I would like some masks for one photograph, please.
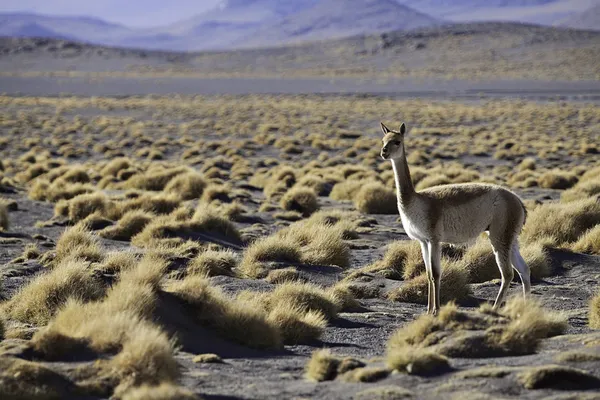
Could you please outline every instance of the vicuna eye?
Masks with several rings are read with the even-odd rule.
[[[396,141],[394,142],[396,145],[400,145],[402,143],[400,141]]]

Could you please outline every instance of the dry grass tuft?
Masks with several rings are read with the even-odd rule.
[[[468,272],[457,262],[449,262],[443,265],[441,276],[441,302],[446,302],[456,300],[458,301],[466,299],[470,293]],[[425,273],[423,273],[417,277],[407,281],[398,289],[389,293],[388,299],[395,301],[424,304],[427,304],[428,286],[428,279]]]
[[[363,185],[361,188],[356,194],[353,199],[356,209],[363,213],[372,214],[398,214],[396,194],[390,189],[379,183],[371,183]]]
[[[551,170],[553,171],[548,171],[541,175],[538,180],[539,186],[543,188],[560,189],[568,189],[575,185],[578,181],[578,177],[574,174],[569,172],[565,172],[560,170]]]
[[[192,361],[195,363],[223,363],[223,361],[221,357],[216,354],[208,353],[206,354],[200,354],[194,357]]]
[[[310,380],[318,382],[321,382],[335,379],[337,375],[337,369],[341,360],[338,358],[333,356],[329,350],[323,349],[325,350],[318,350],[313,352],[311,357],[305,368],[305,376]]]
[[[588,230],[574,243],[570,247],[572,251],[583,253],[600,255],[600,223],[594,227]]]
[[[402,351],[389,351],[387,361],[390,368],[399,371],[414,375],[427,376],[447,372],[451,369],[448,358],[438,354],[431,350],[418,348],[407,348]]]
[[[285,240],[277,236],[269,236],[258,240],[251,244],[245,251],[240,267],[240,271],[248,277],[257,278],[265,276],[268,270],[264,264],[270,262],[281,262],[298,263],[301,259],[301,251],[296,244]]]
[[[589,327],[596,329],[600,329],[600,291],[596,295],[591,298],[590,303],[590,307],[588,319],[589,319]]]
[[[310,215],[319,209],[319,206],[315,192],[312,189],[304,187],[294,187],[286,192],[281,199],[280,205],[284,210],[291,211],[295,211],[300,213],[305,217]]]
[[[543,238],[554,246],[564,246],[576,241],[589,229],[600,223],[600,201],[594,198],[589,198],[567,203],[545,203],[535,208],[529,215],[521,236],[522,240],[527,244]]]
[[[52,270],[37,277],[24,287],[9,301],[2,306],[7,316],[18,321],[40,325],[46,324],[58,309],[66,303],[68,299],[75,298],[85,302],[100,298],[104,293],[104,288],[101,281],[94,277],[88,263],[82,260],[67,260],[60,263]]]
[[[162,383],[159,385],[144,385],[127,390],[121,397],[122,400],[200,400],[200,397],[196,396],[195,394],[184,388],[171,383]]]
[[[113,216],[115,211],[114,205],[105,194],[98,192],[94,193],[84,194],[79,195],[68,201],[67,209],[69,221],[78,222],[93,214],[98,213],[101,215],[109,218]],[[59,211],[60,203],[57,205],[56,214],[60,216],[63,212]]]
[[[527,389],[584,390],[595,389],[600,389],[600,379],[597,377],[583,370],[569,367],[554,365],[545,365],[537,367],[532,367],[524,371],[518,375],[519,382]]]
[[[207,185],[207,183],[203,176],[195,172],[188,172],[175,177],[165,186],[164,192],[175,195],[182,200],[188,200],[197,199],[201,197]]]
[[[278,286],[270,293],[269,300],[271,307],[278,305],[285,305],[289,308],[296,308],[303,310],[318,312],[322,313],[327,319],[332,319],[336,317],[340,308],[334,295],[311,283],[289,282]]]
[[[561,202],[569,202],[583,199],[588,197],[592,197],[600,195],[600,178],[593,180],[584,180],[583,179],[571,188],[561,193]]]
[[[287,268],[271,270],[266,277],[265,280],[270,283],[275,284],[279,284],[283,283],[296,281],[300,280],[300,273],[296,268],[292,267]]]
[[[555,355],[555,360],[559,362],[596,362],[600,361],[600,353],[596,347],[596,352],[592,353],[593,352],[584,352],[575,350],[559,353],[556,357]]]
[[[341,201],[346,200],[353,200],[356,195],[361,189],[365,185],[365,181],[351,180],[340,182],[334,185],[331,192],[330,191],[329,197],[335,200]]]
[[[310,380],[317,382],[320,382],[333,380],[340,374],[345,374],[355,369],[365,367],[364,363],[358,360],[349,357],[345,358],[336,357],[327,349],[313,351],[311,358],[305,367],[305,377]],[[373,375],[368,372],[364,374],[364,376]]]
[[[28,361],[6,356],[0,356],[0,391],[3,399],[10,400],[56,400],[66,398],[71,396],[79,391],[77,387],[66,377],[38,363]]]
[[[78,258],[92,262],[99,262],[104,258],[103,251],[97,237],[87,230],[85,225],[79,224],[71,228],[66,229],[59,238],[56,245],[56,255],[55,262],[59,262],[68,258]]]
[[[344,268],[349,265],[349,250],[343,239],[345,229],[343,225],[329,225],[317,220],[309,220],[297,222],[271,236],[255,241],[245,252],[240,267],[241,272],[247,276],[255,278],[263,278],[273,266],[268,266],[268,262],[292,263],[303,263],[313,265],[334,265]]]
[[[155,217],[152,213],[140,210],[132,210],[124,213],[115,226],[110,226],[97,233],[101,236],[108,239],[128,241],[134,236],[141,232]]]
[[[339,380],[346,382],[362,382],[369,383],[376,382],[383,379],[387,378],[391,372],[389,369],[381,367],[360,367],[362,368],[357,368],[340,375]]]
[[[115,274],[132,269],[138,264],[138,260],[133,252],[125,251],[120,252],[116,252],[108,253],[99,267],[99,270],[104,273],[111,274]]]
[[[255,348],[281,348],[281,335],[278,327],[268,320],[264,311],[244,302],[228,298],[217,288],[213,287],[207,279],[195,276],[188,276],[182,281],[171,282],[166,291],[173,294],[187,305],[191,313],[199,323],[212,329],[224,337],[244,345]]]
[[[237,264],[237,259],[235,253],[231,251],[222,251],[208,250],[200,254],[190,262],[187,268],[187,272],[189,275],[210,276],[220,276],[218,275],[230,276],[234,275],[233,270]]]
[[[321,312],[308,310],[306,308],[285,303],[281,303],[274,306],[270,311],[268,315],[268,320],[274,325],[279,327],[284,343],[292,345],[297,344],[305,344],[319,339],[327,325],[327,319]]]
[[[423,315],[412,323],[395,332],[388,343],[388,359],[390,363],[399,358],[401,367],[406,359],[410,361],[410,352],[414,350],[417,358],[424,352],[430,351],[436,354],[451,357],[473,358],[533,354],[542,339],[563,333],[567,326],[565,319],[559,315],[545,311],[534,302],[524,300],[519,297],[510,300],[498,313],[493,312],[489,306],[482,307],[478,312],[459,310],[453,303],[442,307],[437,316]]]

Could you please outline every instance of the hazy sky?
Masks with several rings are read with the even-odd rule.
[[[195,15],[214,7],[218,4],[220,0],[94,0],[0,0],[0,12],[16,12],[21,11],[57,15],[81,15],[97,17],[112,22],[133,26],[153,26],[166,24]]]

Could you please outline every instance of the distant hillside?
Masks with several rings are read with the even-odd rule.
[[[583,12],[579,13],[568,18],[563,21],[561,21],[560,25],[580,29],[600,30],[600,3],[588,9]]]
[[[0,15],[0,36],[36,37],[66,38],[103,44],[116,44],[120,38],[131,34],[132,30],[124,26],[107,22],[99,19],[86,17],[73,17],[49,16],[26,13],[6,13]]]
[[[435,17],[442,18],[456,22],[491,21],[513,21],[549,25],[553,25],[560,21],[580,13],[599,1],[600,0],[397,0],[398,2]]]
[[[176,51],[226,50],[240,48],[277,46],[308,41],[318,41],[398,30],[406,31],[418,28],[435,26],[441,23],[490,20],[513,21],[551,25],[559,25],[562,21],[568,26],[590,28],[597,26],[597,11],[583,11],[595,4],[600,4],[599,0],[358,0],[229,0],[220,2],[217,7],[173,24],[149,28],[132,28],[94,18],[49,16],[26,13],[0,14],[0,36],[17,37],[39,37],[65,39],[102,45],[153,50]]]
[[[255,46],[289,43],[345,37],[361,34],[365,34],[399,30],[407,30],[439,24],[439,20],[399,4],[393,0],[321,0],[314,6],[288,16],[264,27],[248,38],[236,43],[246,46],[257,45]]]

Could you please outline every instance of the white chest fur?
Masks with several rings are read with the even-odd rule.
[[[422,241],[425,241],[429,239],[428,228],[430,225],[426,217],[426,213],[418,209],[409,209],[411,210],[403,209],[399,204],[399,211],[404,230],[411,239]]]

